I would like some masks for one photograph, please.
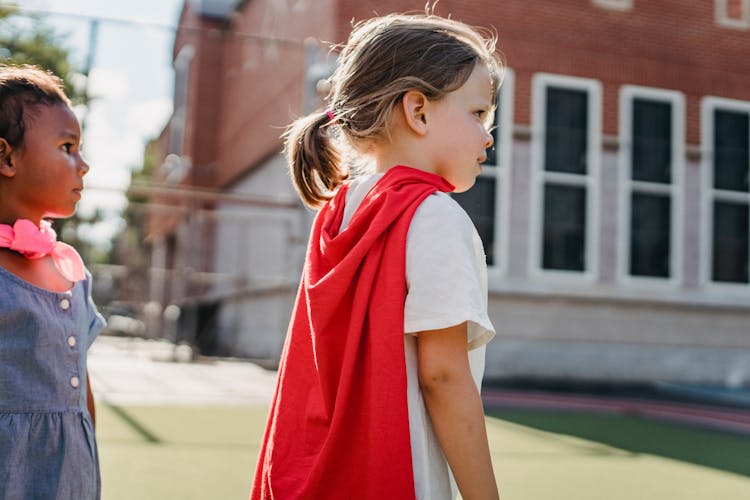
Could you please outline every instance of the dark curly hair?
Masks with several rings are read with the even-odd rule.
[[[70,101],[64,92],[62,79],[35,66],[27,65],[16,66],[0,65],[0,138],[5,139],[12,148],[19,148],[23,147],[26,128],[33,119],[36,109],[41,105],[70,105]]]

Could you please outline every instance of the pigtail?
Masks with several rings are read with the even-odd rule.
[[[292,123],[287,129],[284,135],[286,152],[293,182],[296,190],[305,204],[313,208],[317,208],[332,197],[332,193],[348,176],[348,172],[343,169],[341,152],[336,148],[333,128],[335,124],[326,112],[318,112],[299,119]]]

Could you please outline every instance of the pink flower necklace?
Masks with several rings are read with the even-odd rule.
[[[83,280],[85,276],[85,269],[81,257],[73,247],[65,243],[57,241],[57,236],[49,221],[43,220],[39,228],[31,221],[27,219],[19,219],[11,226],[7,224],[0,224],[0,248],[8,248],[23,255],[29,259],[38,259],[50,255],[56,267],[63,277],[72,282]]]

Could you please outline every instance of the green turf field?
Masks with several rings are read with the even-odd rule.
[[[503,411],[488,417],[488,429],[495,468],[503,500],[632,500],[750,500],[750,438],[645,420],[627,416]],[[97,407],[97,426],[103,481],[103,500],[191,500],[247,499],[267,409],[263,407],[101,406]]]

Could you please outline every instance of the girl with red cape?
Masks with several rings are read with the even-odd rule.
[[[328,99],[329,109],[298,119],[287,130],[287,153],[296,189],[305,203],[319,210],[313,225],[302,278],[280,363],[277,385],[259,457],[250,499],[451,499],[459,492],[465,500],[498,498],[479,390],[484,361],[484,346],[495,333],[487,314],[486,264],[481,242],[468,216],[447,193],[465,191],[473,185],[493,139],[487,128],[492,119],[501,70],[493,43],[464,23],[429,15],[391,15],[356,24],[341,54]],[[346,165],[356,163],[362,166],[354,177]]]

